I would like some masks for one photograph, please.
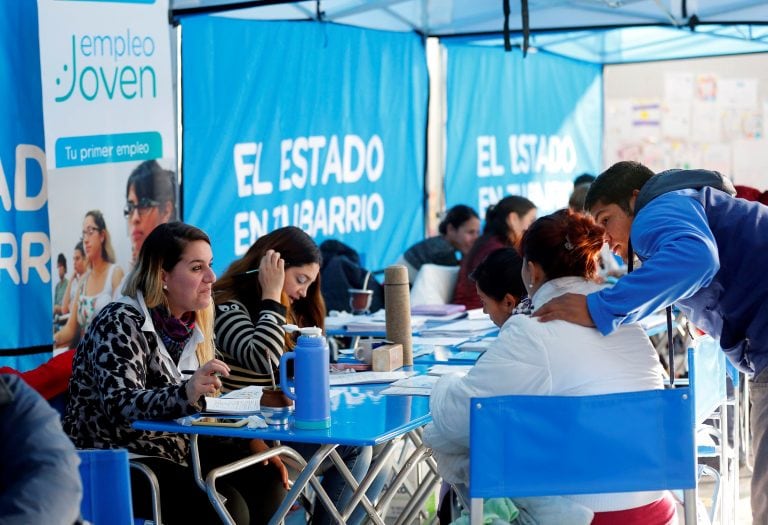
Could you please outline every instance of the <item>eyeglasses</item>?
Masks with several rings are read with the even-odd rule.
[[[130,201],[126,202],[123,212],[125,217],[129,218],[135,209],[141,217],[145,216],[149,210],[160,205],[160,202],[151,199],[145,198],[141,198],[138,203],[134,203]]]
[[[85,237],[89,237],[95,233],[101,231],[101,229],[97,227],[92,226],[88,226],[80,233],[82,233],[81,242]]]

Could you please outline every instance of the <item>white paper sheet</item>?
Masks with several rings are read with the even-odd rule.
[[[334,386],[353,385],[357,384],[390,383],[410,376],[416,373],[412,371],[394,371],[390,372],[354,372],[331,374],[330,379],[330,385]]]

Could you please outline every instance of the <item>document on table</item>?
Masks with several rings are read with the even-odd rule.
[[[450,374],[454,374],[465,375],[472,367],[472,365],[458,366],[460,365],[445,365],[437,364],[439,365],[434,365],[429,368],[428,375],[440,376]]]
[[[468,337],[456,336],[412,336],[412,345],[431,345],[455,347],[462,345],[468,341]]]
[[[429,336],[433,335],[446,336],[454,336],[477,337],[487,335],[499,330],[489,318],[487,319],[466,319],[424,329],[421,333],[422,336]]]
[[[433,388],[440,378],[438,375],[416,375],[411,377],[394,382],[393,384],[381,391],[382,394],[391,395],[403,395],[430,396]],[[451,366],[450,368],[455,372],[463,376],[470,367]]]
[[[462,343],[457,345],[459,350],[463,352],[476,352],[480,353],[484,352],[496,341],[496,337],[488,337],[478,340],[473,340]]]
[[[259,398],[248,397],[244,398],[210,397],[205,397],[205,412],[209,413],[232,414],[252,414],[260,412],[260,395]]]
[[[410,376],[416,373],[412,371],[393,371],[391,372],[350,372],[331,374],[330,379],[330,386],[337,386],[363,384],[390,383]]]

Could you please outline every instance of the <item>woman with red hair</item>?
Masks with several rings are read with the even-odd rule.
[[[493,321],[503,323],[498,338],[465,376],[450,375],[441,378],[432,391],[430,405],[433,421],[425,430],[424,442],[433,449],[441,475],[455,486],[460,495],[467,495],[469,439],[469,398],[508,395],[547,395],[578,396],[659,389],[663,388],[663,372],[655,351],[641,327],[635,324],[623,326],[609,336],[604,336],[596,329],[562,321],[543,323],[526,315],[515,315],[507,308],[506,315]],[[523,262],[521,276],[532,302],[533,311],[554,297],[567,293],[590,293],[603,287],[594,281],[598,267],[598,258],[603,242],[603,230],[588,216],[564,210],[536,220],[524,235],[522,242]],[[589,523],[603,525],[638,523],[649,525],[665,525],[676,522],[674,501],[665,491],[584,495],[542,499],[530,498],[518,504],[535,518],[536,505],[548,505],[548,511],[558,511],[563,523]],[[479,292],[491,296],[494,283],[505,282],[501,275],[496,279],[477,280]]]

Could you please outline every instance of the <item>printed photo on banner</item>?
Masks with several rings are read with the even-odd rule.
[[[128,164],[113,164],[96,168],[56,170],[57,179],[50,182],[53,197],[49,205],[51,220],[51,249],[54,265],[54,327],[58,329],[69,328],[54,339],[58,346],[74,344],[92,316],[106,304],[119,295],[123,279],[132,269],[139,251],[146,237],[157,225],[178,219],[178,188],[176,172],[168,168],[172,163],[161,159]]]
[[[175,126],[169,33],[167,23],[168,0],[149,2],[62,2],[54,0],[38,0],[38,12],[43,110],[48,175],[54,346],[71,348],[100,309],[121,294],[122,285],[147,235],[159,224],[178,219],[178,180],[175,156]],[[60,24],[64,18],[72,23]]]

